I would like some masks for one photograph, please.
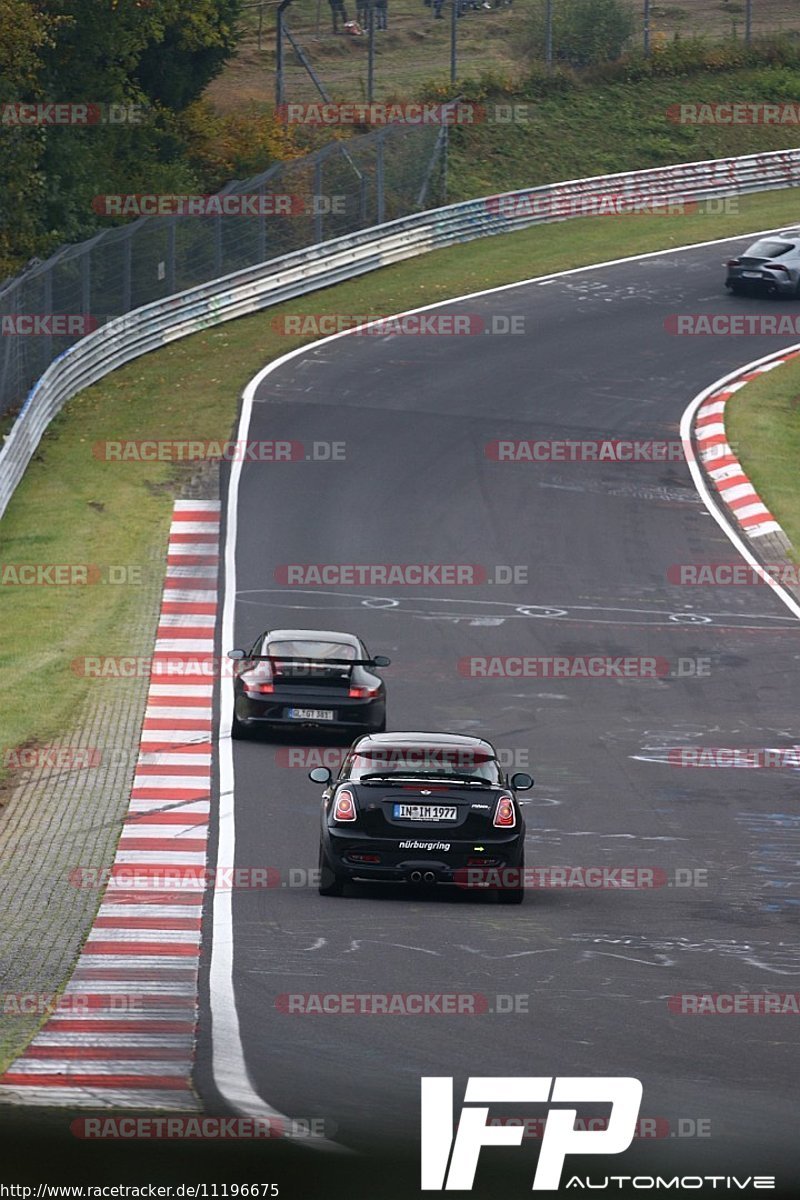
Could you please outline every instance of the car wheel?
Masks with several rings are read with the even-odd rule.
[[[320,875],[318,889],[321,896],[341,896],[343,892],[345,877],[337,873],[331,864],[322,843],[320,843],[319,858],[319,867]]]
[[[375,728],[373,732],[382,733],[386,731],[386,716],[384,716],[382,722]]]
[[[742,285],[736,283],[732,283],[727,285],[729,289],[731,294],[737,296],[742,295],[744,290]]]
[[[248,725],[240,721],[234,712],[232,720],[231,731],[231,738],[235,740],[245,740],[251,737],[252,731]]]
[[[507,888],[500,888],[497,893],[498,903],[505,904],[522,904],[525,896],[525,888],[522,886]],[[518,869],[520,879],[522,879],[524,868],[524,855],[520,860]]]

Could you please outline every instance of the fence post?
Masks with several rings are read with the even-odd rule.
[[[368,193],[367,178],[365,174],[361,174],[359,181],[359,225],[362,226],[366,225],[368,218]]]
[[[132,297],[132,231],[129,229],[124,242],[122,282],[122,302],[121,313],[127,313],[133,308]]]
[[[649,57],[650,53],[650,0],[644,0],[644,14],[643,37],[643,48],[645,57]]]
[[[53,284],[52,271],[48,270],[44,273],[43,286],[43,311],[49,315],[53,313]],[[45,340],[45,353],[43,357],[39,352],[40,372],[45,368],[41,366],[42,360],[46,365],[53,360],[53,339],[52,334],[48,333]],[[89,315],[89,310],[83,306],[82,311],[84,316]],[[35,342],[40,339],[31,339]]]
[[[313,189],[314,201],[314,239],[317,244],[323,240],[322,199],[322,188],[323,184],[322,167],[322,156],[320,153],[315,160],[314,165],[314,185]]]
[[[80,258],[81,268],[81,311],[85,313],[91,312],[91,243],[82,254]]]
[[[547,66],[552,66],[553,56],[553,0],[546,0],[545,25],[545,58]]]
[[[384,155],[385,131],[382,129],[377,140],[376,161],[377,218],[377,223],[380,224],[385,221],[385,198],[384,175]]]
[[[222,222],[223,218],[221,212],[213,217],[214,267],[215,276],[222,275],[222,266],[223,256],[222,251],[223,233]]]
[[[167,272],[168,294],[173,294],[178,290],[177,285],[177,236],[178,222],[180,218],[176,216],[169,222],[168,231]]]
[[[283,13],[293,0],[281,0],[277,12],[276,37],[276,76],[275,80],[276,96],[276,108],[280,108],[284,101],[284,49],[283,38],[284,32]]]
[[[266,258],[266,248],[267,244],[266,227],[266,185],[262,182],[258,188],[259,204],[259,210],[257,237],[257,247],[258,261],[263,262]]]
[[[374,77],[375,55],[375,33],[374,4],[373,0],[368,0],[368,66],[367,89],[367,100],[370,105],[374,100]]]
[[[451,26],[450,49],[450,80],[451,84],[455,84],[457,77],[457,25],[458,9],[460,0],[451,0]]]

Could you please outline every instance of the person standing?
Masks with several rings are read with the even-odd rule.
[[[387,14],[388,0],[375,0],[374,4],[376,17],[376,30],[387,30]]]
[[[339,27],[339,19],[341,18],[343,25],[348,19],[344,4],[344,0],[329,0],[332,18],[332,31],[335,35],[340,32]]]

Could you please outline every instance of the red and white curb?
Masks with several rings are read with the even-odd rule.
[[[199,1111],[200,1105],[191,1085],[196,1030],[202,905],[205,890],[211,781],[213,671],[178,675],[180,683],[171,683],[174,661],[189,658],[213,660],[219,556],[220,502],[186,500],[176,502],[170,533],[167,569],[150,684],[130,802],[102,905],[59,1005],[25,1051],[0,1078],[0,1101],[33,1105]],[[159,673],[157,664],[170,660],[170,672]]]
[[[753,380],[800,355],[800,350],[792,349],[760,365],[744,369],[742,374],[727,381],[723,387],[709,395],[698,408],[694,421],[693,432],[703,470],[710,479],[721,500],[730,511],[745,534],[753,540],[775,533],[785,535],[782,528],[759,496],[729,444],[724,419],[728,400]]]

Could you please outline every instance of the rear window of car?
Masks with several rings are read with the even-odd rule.
[[[353,662],[357,657],[355,647],[347,643],[312,641],[266,641],[262,653],[278,657],[312,659],[316,661],[323,661],[327,659],[342,659]]]
[[[406,774],[418,772],[441,774],[445,778],[452,776],[479,778],[489,782],[502,784],[503,780],[498,760],[484,753],[457,746],[404,746],[367,748],[352,755],[349,765],[350,777],[356,780],[368,774]]]
[[[795,243],[783,241],[765,240],[761,240],[754,244],[746,253],[746,257],[776,258],[795,248]]]

